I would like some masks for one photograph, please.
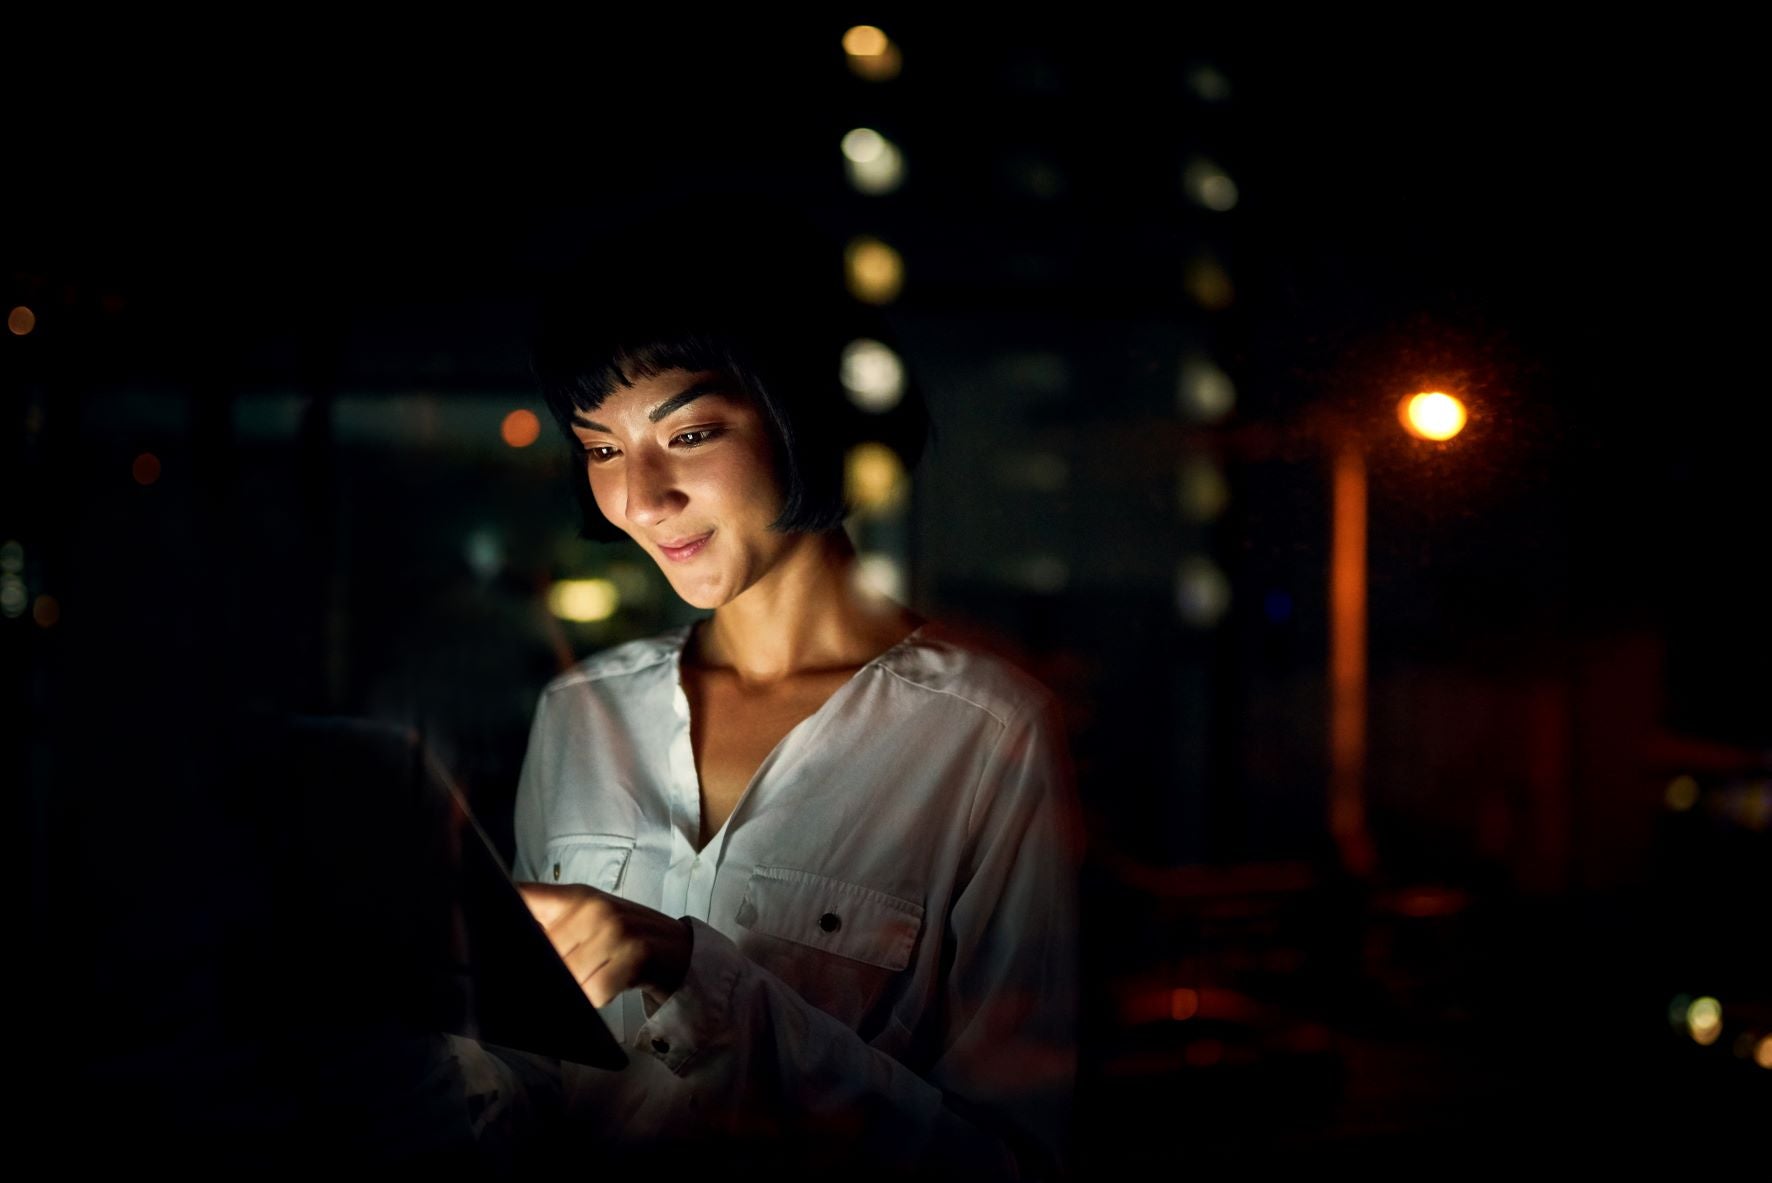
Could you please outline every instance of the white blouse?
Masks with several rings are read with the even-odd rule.
[[[722,828],[699,853],[700,791],[679,664],[690,625],[594,654],[546,686],[537,709],[516,797],[516,878],[588,884],[692,923],[693,951],[684,985],[655,1010],[637,988],[616,997],[600,1013],[632,1055],[620,1072],[564,1065],[575,1131],[623,1146],[746,1134],[795,1145],[835,1139],[861,1162],[888,1168],[928,1163],[1011,1177],[1047,1173],[1066,1159],[1076,1059],[1076,868],[1081,838],[1072,772],[1054,697],[1037,680],[927,623],[867,664],[784,737],[759,767]]]

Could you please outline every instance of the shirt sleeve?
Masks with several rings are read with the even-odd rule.
[[[553,727],[549,693],[544,690],[538,701],[529,733],[515,797],[513,820],[515,847],[511,873],[518,882],[540,882],[542,859],[547,840],[547,807],[542,798],[543,785],[550,781],[543,773],[543,765],[548,753],[559,746],[552,741]]]
[[[930,1033],[934,1056],[922,1076],[868,1043],[841,1021],[808,1003],[787,984],[752,961],[723,933],[691,917],[695,940],[686,981],[643,1025],[634,1044],[642,1054],[651,1053],[698,1094],[700,1108],[727,1127],[723,1132],[808,1146],[824,1145],[880,1166],[964,1171],[969,1178],[1039,1178],[1060,1172],[1068,1161],[1076,1060],[1077,980],[1076,948],[1078,825],[1073,772],[1049,695],[1012,717],[1000,733],[975,793],[954,824],[967,826],[971,853],[940,936],[951,959]]]

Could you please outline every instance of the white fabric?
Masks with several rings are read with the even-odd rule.
[[[882,1166],[940,1163],[990,1175],[1043,1174],[1066,1156],[1075,1067],[1077,817],[1070,763],[1052,694],[1012,666],[926,624],[858,671],[767,756],[723,827],[699,853],[700,797],[679,663],[690,625],[595,654],[548,685],[538,705],[516,799],[517,878],[586,883],[691,922],[695,940],[686,983],[655,1012],[637,989],[612,1000],[601,1012],[632,1057],[620,1073],[566,1065],[576,1131],[630,1145],[707,1134],[751,1134],[790,1143],[834,1136],[861,1161]]]

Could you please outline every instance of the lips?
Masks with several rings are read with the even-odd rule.
[[[674,561],[687,561],[704,548],[713,531],[709,532],[680,541],[676,545],[659,543],[659,547],[666,557]]]

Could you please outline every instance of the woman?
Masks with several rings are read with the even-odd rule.
[[[623,1072],[567,1068],[574,1137],[650,1157],[661,1149],[780,1158],[782,1164],[962,1170],[1006,1177],[1049,1174],[1064,1160],[1075,1059],[1075,809],[1054,698],[1035,681],[862,585],[843,521],[843,450],[860,428],[836,384],[834,302],[788,264],[780,241],[705,236],[688,246],[678,237],[647,235],[550,306],[533,358],[544,394],[573,447],[589,536],[631,537],[658,565],[678,595],[710,617],[593,655],[551,682],[538,705],[518,790],[516,871],[531,909],[631,1057]]]

